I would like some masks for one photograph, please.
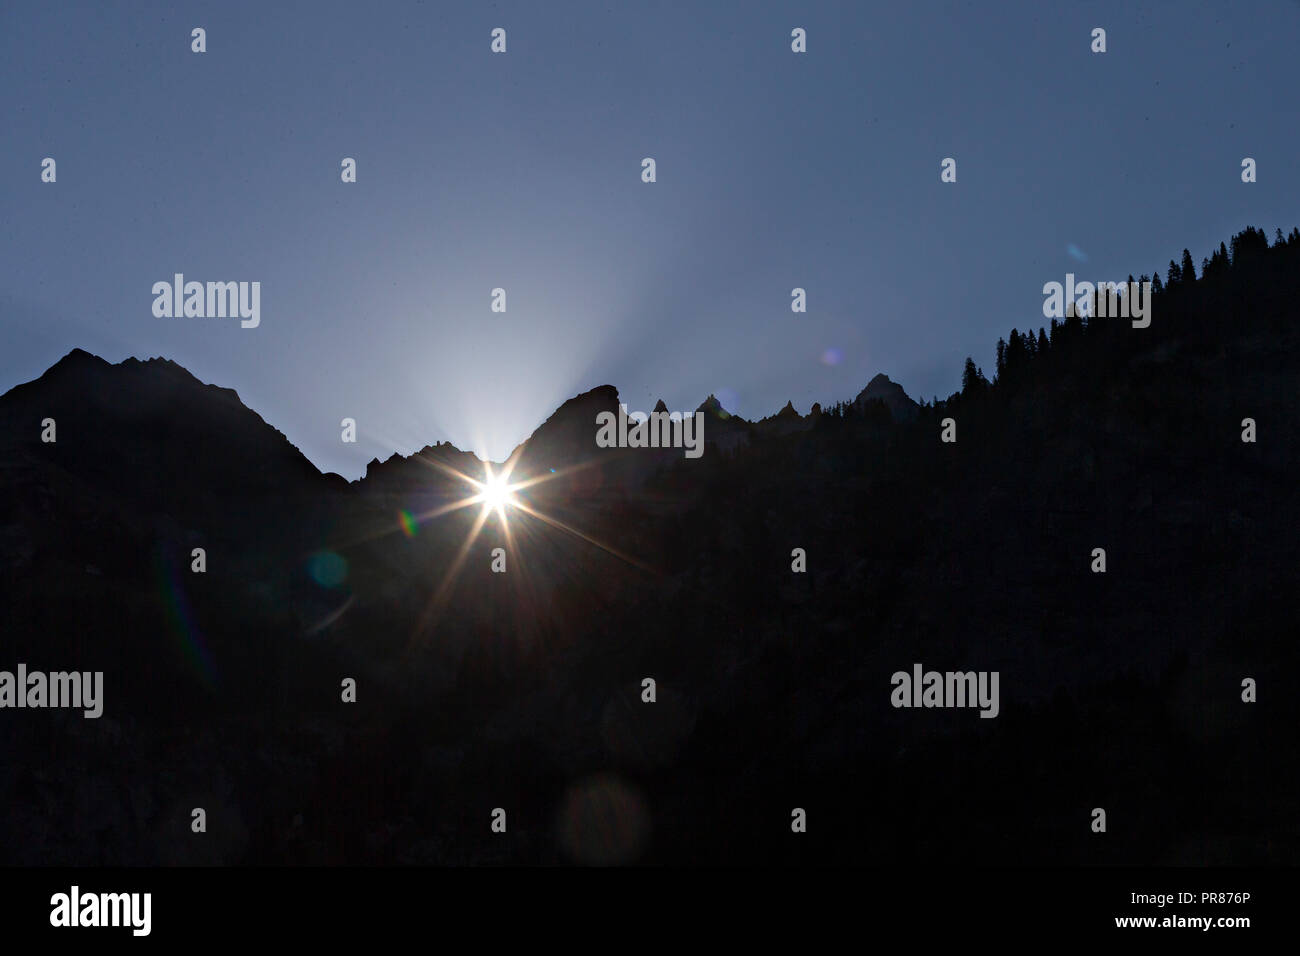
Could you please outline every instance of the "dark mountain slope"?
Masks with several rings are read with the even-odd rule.
[[[609,385],[566,402],[521,448],[516,478],[534,478],[505,529],[476,505],[433,515],[470,493],[433,464],[474,469],[473,458],[444,445],[378,465],[346,489],[309,466],[285,440],[223,390],[200,385],[170,362],[107,364],[75,352],[39,380],[0,397],[0,588],[0,665],[105,670],[105,716],[95,722],[57,711],[7,711],[0,858],[7,862],[500,862],[1193,863],[1295,863],[1299,858],[1294,636],[1300,355],[1293,304],[1300,289],[1300,232],[1272,248],[1249,229],[1210,277],[1173,284],[1155,297],[1150,328],[1071,318],[1005,354],[992,383],[973,377],[950,399],[894,412],[891,389],[802,418],[791,408],[762,423],[744,422],[705,402],[707,451],[698,461],[660,450],[595,448],[595,414],[618,407]],[[926,669],[999,671],[1000,713],[892,708],[890,675],[920,662]],[[187,828],[190,807],[208,807],[210,832],[200,841]],[[511,814],[508,837],[489,832],[489,812],[500,805]],[[43,417],[58,418],[58,446],[39,443]],[[809,833],[790,834],[790,809],[808,809]],[[208,572],[189,572],[192,547],[208,548]],[[1089,832],[1090,811],[1108,810],[1108,833]],[[342,678],[358,680],[357,704],[340,702]],[[1259,703],[1241,702],[1244,677],[1259,681]],[[658,702],[641,703],[643,678],[657,680]],[[807,573],[791,573],[792,549],[806,551]],[[1245,417],[1257,421],[1258,442],[1240,441]],[[506,550],[507,574],[491,571],[494,547]],[[1106,574],[1089,570],[1097,547],[1106,549]],[[956,423],[957,443],[939,441],[947,418]]]

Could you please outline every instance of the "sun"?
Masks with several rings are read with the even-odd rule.
[[[521,503],[515,496],[514,491],[523,486],[510,483],[510,474],[513,469],[513,462],[509,462],[500,473],[494,473],[491,465],[484,462],[484,477],[482,481],[466,478],[478,492],[466,500],[467,504],[483,504],[481,520],[485,519],[494,512],[504,528],[507,526],[507,508],[522,507]]]
[[[513,493],[513,487],[509,482],[506,475],[492,475],[489,470],[486,481],[482,483],[481,490],[477,498],[489,510],[502,512],[506,506],[514,506],[517,502]]]
[[[396,527],[409,537],[423,523],[477,504],[482,506],[450,564],[443,574],[412,635],[412,640],[427,634],[428,628],[445,609],[454,585],[474,546],[495,511],[505,550],[514,554],[520,532],[527,536],[543,526],[581,540],[649,573],[658,574],[654,568],[556,517],[538,510],[527,491],[533,487],[597,465],[600,459],[593,459],[559,470],[554,469],[519,480],[510,480],[525,448],[521,445],[496,473],[491,463],[483,462],[483,478],[478,480],[435,458],[418,455],[417,460],[431,469],[462,482],[470,487],[470,494],[417,514],[402,512]],[[508,518],[508,512],[514,512],[518,527]]]

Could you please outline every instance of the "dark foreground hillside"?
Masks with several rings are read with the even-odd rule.
[[[1194,278],[1179,274],[1156,295],[1149,329],[1098,318],[1010,336],[991,381],[971,365],[960,394],[917,406],[886,378],[839,407],[745,423],[706,401],[706,453],[595,447],[595,414],[618,407],[617,391],[604,385],[567,402],[522,447],[513,479],[545,478],[518,494],[531,512],[509,511],[509,539],[494,516],[473,537],[478,505],[419,520],[473,492],[447,468],[482,477],[474,457],[445,445],[373,465],[359,483],[323,475],[235,395],[162,360],[111,365],[81,351],[0,398],[0,669],[104,671],[104,717],[53,709],[0,709],[0,864],[579,862],[961,864],[1300,862],[1296,605],[1300,582],[1298,469],[1300,232],[1275,245],[1248,229]],[[999,672],[1000,712],[891,707],[891,674],[925,670]],[[807,811],[807,833],[791,832],[792,809]],[[206,809],[207,833],[191,832],[194,807]],[[43,419],[57,421],[57,442],[41,442]],[[491,571],[495,547],[506,549],[507,573]],[[1092,832],[1093,808],[1106,810],[1106,833]],[[343,679],[356,680],[356,703],[341,701]],[[193,548],[205,549],[206,572],[191,571]],[[492,832],[493,809],[506,810],[506,833]],[[793,549],[806,552],[807,572],[792,572]],[[645,677],[656,680],[656,702],[642,702]],[[1244,679],[1256,681],[1258,701],[1242,701]],[[954,420],[957,442],[941,442],[944,419]],[[1106,573],[1093,573],[1095,548],[1105,549]]]

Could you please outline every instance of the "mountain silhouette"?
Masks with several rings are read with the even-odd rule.
[[[886,405],[895,421],[908,422],[915,420],[918,413],[917,403],[907,396],[901,385],[891,381],[887,375],[880,373],[873,377],[867,385],[854,400],[854,405],[860,408],[868,401],[881,401]]]
[[[619,410],[618,390],[605,384],[567,400],[512,453],[517,498],[502,522],[472,499],[484,463],[446,443],[372,463],[356,482],[321,472],[240,398],[161,358],[110,364],[79,349],[0,399],[0,669],[103,670],[104,717],[54,710],[7,710],[0,861],[7,864],[744,863],[1295,863],[1297,780],[1294,607],[1300,576],[1295,301],[1300,288],[1300,230],[1272,245],[1249,229],[1207,277],[1176,277],[1154,296],[1151,326],[1074,316],[1004,344],[993,379],[974,374],[948,399],[917,403],[882,373],[850,401],[748,422],[705,399],[705,455],[689,460],[677,449],[598,448],[596,415]],[[1002,704],[995,720],[961,709],[902,709],[891,704],[891,674],[925,669],[999,672]],[[493,807],[511,814],[508,841],[487,826]],[[574,807],[607,807],[598,837]],[[1102,806],[1112,822],[1104,837],[1089,831],[1089,812]],[[194,840],[188,813],[206,807],[210,832]],[[791,808],[808,808],[809,831],[791,839]],[[1259,703],[1243,701],[1244,680],[1258,682]]]

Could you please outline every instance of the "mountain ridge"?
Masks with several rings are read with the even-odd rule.
[[[10,402],[29,401],[43,386],[51,387],[70,377],[91,375],[99,380],[98,384],[139,385],[140,379],[109,379],[115,369],[132,376],[146,375],[157,376],[154,384],[184,389],[196,396],[210,396],[227,405],[237,407],[274,432],[321,477],[333,483],[344,481],[355,488],[389,475],[418,459],[452,460],[464,468],[472,458],[477,473],[485,464],[496,468],[544,440],[554,438],[561,429],[568,431],[566,446],[571,451],[583,440],[572,432],[581,415],[589,415],[594,441],[596,411],[616,411],[620,402],[618,388],[605,383],[580,392],[560,404],[502,461],[487,460],[441,439],[406,455],[394,449],[386,458],[372,457],[359,477],[350,480],[317,467],[288,436],[241,399],[235,389],[202,381],[183,365],[162,355],[143,359],[131,355],[116,363],[76,346],[31,381],[16,384],[0,396],[0,415]],[[814,421],[822,409],[818,403],[808,415],[800,415],[789,400],[776,413],[754,422],[728,412],[712,392],[697,408],[715,425],[733,433],[755,425],[784,428]],[[874,383],[881,379],[907,399],[900,386],[889,381],[887,376],[877,375],[858,396],[857,403],[871,396]],[[662,398],[656,404],[655,411],[668,411]],[[95,399],[101,403],[107,396],[101,389]],[[706,427],[706,441],[711,434]]]
[[[594,414],[619,400],[611,385],[577,395],[538,430],[534,482],[496,512],[435,464],[476,466],[447,445],[379,469],[393,481],[338,488],[304,467],[261,417],[161,364],[112,371],[145,391],[94,400],[106,372],[88,354],[71,356],[55,383],[0,400],[0,662],[105,672],[103,718],[10,712],[1,774],[0,861],[11,865],[521,863],[589,862],[593,841],[625,863],[948,865],[960,858],[1002,865],[1294,864],[1300,856],[1292,809],[1300,798],[1299,701],[1284,682],[1299,666],[1292,597],[1300,586],[1299,501],[1300,331],[1292,319],[1300,271],[1300,232],[1282,248],[1233,243],[1232,265],[1157,293],[1150,328],[1069,318],[1026,346],[1015,330],[989,382],[970,364],[961,391],[898,424],[883,401],[843,402],[800,419],[785,410],[756,423],[708,417],[709,452],[696,461],[673,449],[591,449]],[[1002,705],[995,720],[964,710],[899,709],[890,675],[921,667],[999,673]],[[1118,823],[1103,839],[1090,832],[1087,808],[1100,802]],[[39,442],[40,418],[58,403],[58,442]],[[489,807],[510,812],[510,838],[489,832]],[[808,833],[790,838],[792,806],[810,807]],[[196,840],[189,813],[207,807],[209,834]],[[1244,678],[1259,678],[1262,705],[1243,697]]]

